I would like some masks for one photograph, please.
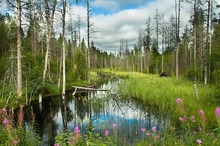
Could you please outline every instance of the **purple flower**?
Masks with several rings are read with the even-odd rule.
[[[198,144],[202,144],[202,140],[198,139],[197,142]]]
[[[4,125],[8,124],[8,120],[6,119],[4,119],[3,122],[3,124],[6,124]]]
[[[141,128],[141,131],[144,132],[147,130],[145,128]]]
[[[183,117],[179,117],[180,122],[181,121],[184,121],[186,119]]]
[[[201,109],[200,108],[199,113],[202,117],[204,115],[204,111]]]
[[[107,130],[106,129],[105,134],[106,137],[109,136],[109,131]]]
[[[155,126],[150,129],[154,132],[156,132],[156,127]]]
[[[77,125],[74,129],[74,134],[80,134],[80,131]]]
[[[58,146],[60,145],[55,143],[54,146]]]
[[[190,119],[192,122],[197,122],[195,120],[195,116],[191,116]]]
[[[182,103],[182,99],[181,98],[177,98],[176,102],[177,104],[181,104]]]
[[[219,118],[220,118],[220,107],[217,107],[215,111],[216,117]]]
[[[2,112],[5,112],[6,110],[6,108],[2,108]]]
[[[118,126],[116,124],[112,124],[113,129],[114,129]]]

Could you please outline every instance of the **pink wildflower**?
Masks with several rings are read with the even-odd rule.
[[[118,126],[116,124],[112,124],[112,126],[114,129]]]
[[[54,146],[58,146],[60,145],[55,143]]]
[[[147,130],[145,128],[141,128],[141,131],[144,132]]]
[[[184,121],[186,119],[183,117],[179,117],[180,122],[181,121]]]
[[[202,140],[198,139],[197,142],[198,144],[202,144]]]
[[[195,120],[195,116],[191,116],[190,119],[192,122],[197,122]]]
[[[6,119],[4,119],[3,122],[3,124],[6,124],[4,125],[8,124],[8,120]]]
[[[150,129],[154,132],[156,132],[156,127],[155,126]]]
[[[105,134],[106,137],[109,136],[109,131],[107,130],[106,129]]]
[[[199,113],[201,116],[204,115],[204,111],[201,109],[200,108]]]
[[[216,117],[219,118],[220,118],[220,107],[217,107],[215,111]]]
[[[181,104],[182,103],[182,99],[181,98],[177,98],[176,102],[177,104]]]
[[[80,131],[77,125],[74,129],[74,134],[80,134]]]
[[[2,108],[2,112],[5,112],[6,110],[6,108]]]

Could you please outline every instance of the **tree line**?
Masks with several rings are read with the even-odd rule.
[[[19,97],[23,95],[32,96],[49,92],[51,86],[56,87],[64,95],[67,87],[70,87],[72,83],[85,80],[90,81],[89,73],[90,69],[109,68],[112,70],[131,71],[136,71],[146,73],[158,73],[165,72],[176,77],[183,76],[195,81],[205,82],[203,84],[214,83],[218,83],[220,78],[220,59],[219,42],[220,28],[218,15],[213,12],[220,7],[212,0],[199,0],[187,1],[174,0],[175,12],[167,21],[164,14],[160,14],[158,8],[155,12],[155,14],[146,18],[146,23],[145,28],[139,29],[136,45],[129,49],[127,40],[121,39],[118,53],[113,53],[100,50],[92,39],[92,34],[96,32],[93,27],[90,0],[86,0],[87,14],[87,38],[81,38],[81,19],[79,15],[77,20],[73,20],[71,12],[71,5],[74,3],[64,0],[42,0],[44,1],[30,0],[26,1],[20,0],[15,1],[11,0],[7,0],[9,11],[13,11],[16,15],[11,15],[8,13],[0,14],[0,59],[1,97],[9,97],[12,93]],[[190,6],[191,16],[188,24],[180,34],[181,12],[181,3],[186,3]],[[59,21],[61,25],[61,32],[57,38],[54,21]],[[70,22],[67,23],[66,18],[67,11],[70,15]]]

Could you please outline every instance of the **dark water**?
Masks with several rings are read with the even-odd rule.
[[[73,97],[71,94],[66,96],[64,101],[60,96],[50,97],[44,97],[42,104],[34,102],[29,106],[25,107],[25,113],[29,113],[33,111],[36,117],[36,120],[38,132],[42,139],[42,146],[49,146],[54,144],[54,138],[58,131],[62,131],[65,126],[69,131],[73,132],[74,127],[77,125],[79,128],[81,133],[86,133],[89,129],[90,120],[95,129],[94,132],[98,133],[102,136],[104,136],[105,130],[109,130],[109,135],[113,135],[113,129],[112,124],[116,124],[118,137],[122,143],[127,146],[131,145],[140,140],[144,138],[144,133],[140,131],[142,127],[150,130],[154,126],[156,126],[157,130],[163,130],[169,123],[168,119],[157,114],[157,109],[145,106],[140,103],[133,101],[124,100],[119,97],[117,93],[118,89],[116,88],[119,81],[109,81],[99,86],[99,89],[111,89],[111,92],[100,91],[82,92],[77,92]],[[26,116],[26,123],[31,122],[31,119]]]

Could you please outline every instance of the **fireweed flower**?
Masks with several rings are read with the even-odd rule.
[[[199,111],[199,115],[203,116],[204,114],[204,112],[201,108]]]
[[[181,104],[182,103],[182,99],[181,98],[177,98],[176,102],[177,104]]]
[[[118,126],[116,124],[112,124],[113,129],[114,129]]]
[[[58,146],[60,145],[55,143],[54,146]]]
[[[6,119],[4,119],[2,123],[6,125],[7,123],[8,125],[8,120]]]
[[[220,107],[217,107],[215,111],[215,114],[217,118],[220,118]]]
[[[106,129],[105,134],[106,137],[109,136],[109,131],[107,130]]]
[[[144,132],[147,130],[145,128],[141,128],[141,131]]]
[[[206,120],[204,111],[201,109],[199,111],[200,118],[202,123],[205,123]]]
[[[197,122],[195,120],[195,116],[191,116],[190,119],[192,122]]]
[[[74,129],[74,134],[80,134],[80,131],[77,125]]]
[[[202,140],[198,139],[197,142],[198,144],[202,144]]]
[[[155,126],[150,129],[154,132],[156,132],[156,127]]]
[[[2,112],[5,112],[6,110],[6,108],[2,108]]]
[[[186,119],[183,117],[179,117],[180,122],[181,121],[184,121]]]

